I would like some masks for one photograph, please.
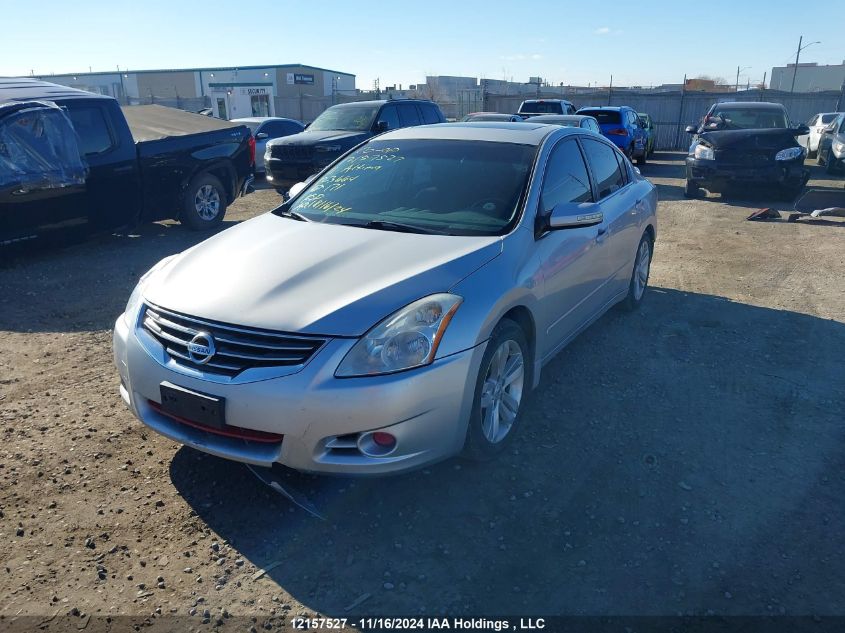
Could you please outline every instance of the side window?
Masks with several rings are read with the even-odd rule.
[[[401,127],[396,107],[391,105],[383,107],[378,119],[388,122],[388,129],[396,129]]]
[[[547,215],[558,203],[573,202],[587,202],[592,201],[592,193],[588,174],[583,157],[576,141],[568,140],[560,143],[553,149],[547,164],[540,201],[541,212]]]
[[[403,127],[420,125],[421,123],[420,117],[416,105],[412,103],[403,103],[398,105],[400,120]]]
[[[585,138],[583,144],[596,184],[600,200],[612,194],[625,185],[625,179],[615,155],[616,151],[606,144],[600,141]]]
[[[422,111],[423,118],[424,124],[428,124],[441,123],[440,118],[436,108],[432,106],[427,104],[423,105],[421,103],[420,107]]]
[[[282,135],[290,135],[298,133],[304,130],[303,126],[299,124],[292,121],[285,121],[280,123],[282,127]]]
[[[276,138],[285,135],[285,131],[284,123],[280,122],[272,121],[263,123],[255,133],[264,133],[268,134],[269,138]]]
[[[71,106],[67,108],[69,116],[78,135],[80,140],[79,144],[81,152],[85,155],[93,155],[102,154],[114,148],[114,142],[102,109],[97,106]]]

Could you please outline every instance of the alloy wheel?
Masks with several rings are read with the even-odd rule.
[[[639,302],[645,291],[649,277],[650,267],[650,246],[648,240],[643,240],[640,245],[637,256],[634,273],[634,299]]]
[[[216,188],[209,184],[205,184],[198,189],[195,196],[195,208],[199,216],[204,220],[210,221],[214,219],[218,214],[220,210],[220,196]]]
[[[522,400],[525,376],[525,369],[523,353],[518,343],[512,340],[503,341],[492,357],[484,381],[480,400],[482,431],[486,439],[493,444],[501,442],[510,432],[516,419]]]

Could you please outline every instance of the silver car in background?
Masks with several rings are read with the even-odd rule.
[[[262,175],[265,171],[264,159],[267,142],[273,139],[300,133],[306,128],[302,123],[293,119],[278,117],[249,117],[247,118],[234,119],[230,122],[243,124],[248,126],[255,140],[255,172]]]
[[[114,353],[123,401],[142,422],[171,439],[218,456],[262,466],[283,465],[304,471],[366,475],[403,472],[462,452],[479,460],[494,457],[517,433],[528,392],[537,385],[544,364],[615,303],[636,309],[645,294],[656,231],[656,190],[610,142],[585,129],[526,123],[444,124],[406,128],[377,136],[339,158],[273,212],[248,220],[158,264],[141,279],[114,329]]]

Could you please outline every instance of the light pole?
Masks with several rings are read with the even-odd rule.
[[[746,70],[752,68],[750,67],[744,67],[740,68],[738,65],[737,69],[736,78],[735,92],[738,92],[739,80],[739,75],[742,70]]]
[[[799,41],[798,48],[796,52],[796,58],[793,73],[793,75],[790,93],[794,93],[794,88],[796,77],[800,53],[802,50],[812,45],[822,43],[818,41],[811,42],[806,45],[802,46],[803,36],[800,36]]]

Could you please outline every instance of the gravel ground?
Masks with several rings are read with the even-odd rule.
[[[87,625],[89,615],[179,616],[198,627],[202,621],[278,626],[290,615],[420,614],[845,615],[845,449],[845,222],[745,223],[749,210],[779,204],[758,200],[683,200],[680,154],[662,154],[642,169],[660,187],[659,230],[649,295],[641,312],[629,316],[614,309],[550,363],[529,403],[518,443],[498,462],[480,465],[453,460],[407,476],[367,480],[288,475],[326,517],[313,518],[255,480],[245,467],[189,450],[146,430],[122,405],[111,357],[111,328],[139,275],[162,257],[190,246],[201,238],[169,222],[144,226],[137,235],[102,236],[64,249],[24,255],[0,265],[0,510],[0,617],[65,615]],[[267,210],[279,199],[272,191],[258,191],[230,208],[227,226]],[[843,183],[814,173],[814,185],[842,188]]]

